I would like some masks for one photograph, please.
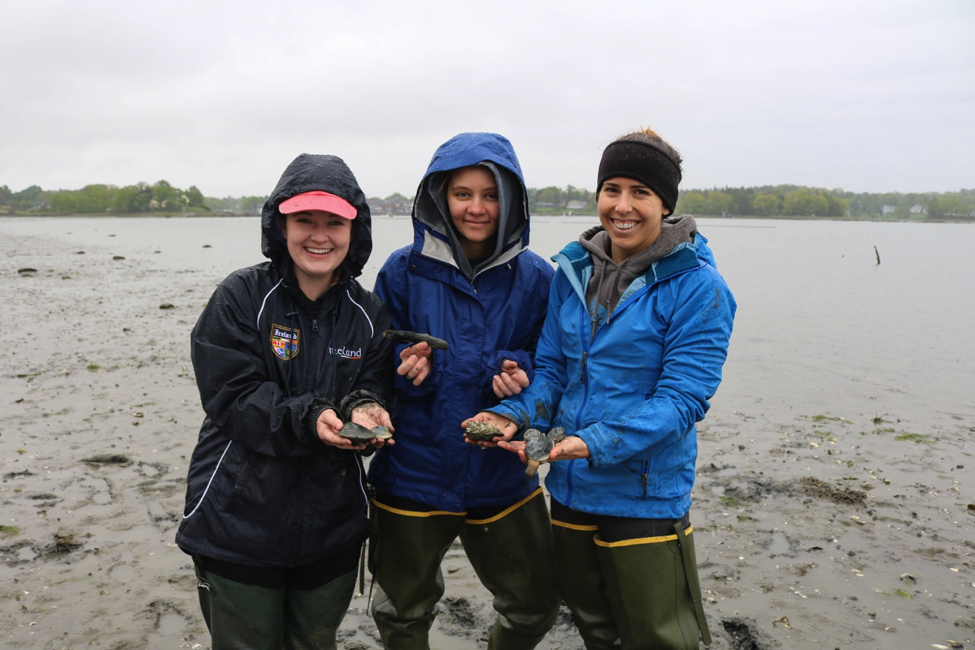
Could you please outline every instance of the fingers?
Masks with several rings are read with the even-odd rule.
[[[419,386],[429,374],[430,368],[429,357],[414,355],[408,355],[403,361],[397,369],[397,374],[406,377],[411,380],[415,386]]]
[[[433,354],[433,350],[425,341],[405,348],[400,353],[400,358],[405,361],[408,357],[431,358]]]
[[[519,378],[519,373],[527,381],[527,377],[522,371],[514,375],[504,373],[494,376],[492,386],[496,396],[502,399],[517,394],[521,392],[522,388],[527,386],[526,382],[523,386]]]
[[[384,426],[391,431],[395,430],[392,424],[389,413],[377,403],[371,403],[364,406],[357,407],[352,411],[351,416],[352,421],[365,427],[371,429],[380,426]]]
[[[591,455],[588,447],[584,440],[576,436],[568,436],[554,447],[550,455],[550,460],[569,460],[590,458]]]

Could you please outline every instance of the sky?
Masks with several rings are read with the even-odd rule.
[[[617,136],[649,125],[680,151],[685,161],[682,189],[789,184],[862,192],[943,192],[975,187],[975,3],[971,0],[660,1],[428,0],[327,1],[177,0],[150,3],[97,0],[0,0],[0,183],[16,192],[36,184],[47,190],[165,181],[184,189],[194,184],[209,197],[267,195],[288,163],[301,152],[337,154],[349,164],[367,196],[413,195],[435,148],[460,131],[493,131],[507,136],[515,147],[529,187],[572,185],[593,190],[601,150]]]

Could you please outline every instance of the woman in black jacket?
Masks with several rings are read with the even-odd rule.
[[[334,648],[336,630],[350,602],[360,549],[369,527],[360,445],[341,437],[343,424],[351,421],[369,428],[392,425],[385,409],[393,373],[391,343],[381,336],[391,323],[384,304],[356,281],[372,249],[370,212],[354,175],[340,158],[303,154],[289,165],[262,210],[262,251],[270,261],[231,273],[217,288],[192,332],[192,360],[206,417],[189,467],[185,512],[175,540],[181,549],[193,556],[204,617],[212,636],[213,648]]]

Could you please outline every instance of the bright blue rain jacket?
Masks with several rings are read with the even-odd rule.
[[[499,402],[492,389],[492,379],[505,359],[515,360],[532,378],[534,353],[544,317],[553,268],[546,261],[528,250],[529,233],[527,197],[520,167],[510,142],[501,136],[487,133],[464,133],[438,148],[418,189],[413,212],[414,244],[392,253],[378,275],[375,291],[388,305],[394,329],[427,333],[449,341],[447,351],[434,350],[432,370],[422,385],[414,387],[411,380],[397,375],[394,382],[395,403],[392,414],[395,445],[382,447],[371,461],[368,480],[382,491],[445,511],[461,512],[470,507],[510,505],[531,493],[538,485],[536,478],[527,478],[517,455],[498,448],[484,450],[464,442],[462,421]],[[499,240],[492,256],[472,268],[460,250],[441,189],[451,170],[482,163],[494,174],[499,188]],[[394,350],[397,367],[400,353],[407,345],[399,343]]]
[[[545,432],[556,425],[585,440],[592,458],[552,463],[545,484],[556,501],[578,511],[626,517],[677,519],[690,509],[697,451],[695,423],[702,420],[720,382],[737,304],[715,266],[705,239],[697,234],[694,243],[681,244],[629,286],[608,321],[594,331],[584,297],[594,269],[590,254],[575,241],[554,258],[558,265],[549,300],[547,317],[537,351],[535,378],[530,388],[489,410],[514,420],[522,429],[533,426]]]

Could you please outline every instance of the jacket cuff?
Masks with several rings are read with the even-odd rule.
[[[382,400],[378,395],[366,390],[359,390],[351,392],[343,398],[338,411],[344,422],[351,422],[351,414],[354,409],[368,403],[375,403],[384,409],[385,406]]]
[[[338,415],[340,412],[339,408],[330,400],[323,398],[317,397],[312,400],[305,422],[305,438],[304,442],[308,443],[318,441],[320,441],[317,431],[317,421],[320,415],[326,410],[334,410]]]

